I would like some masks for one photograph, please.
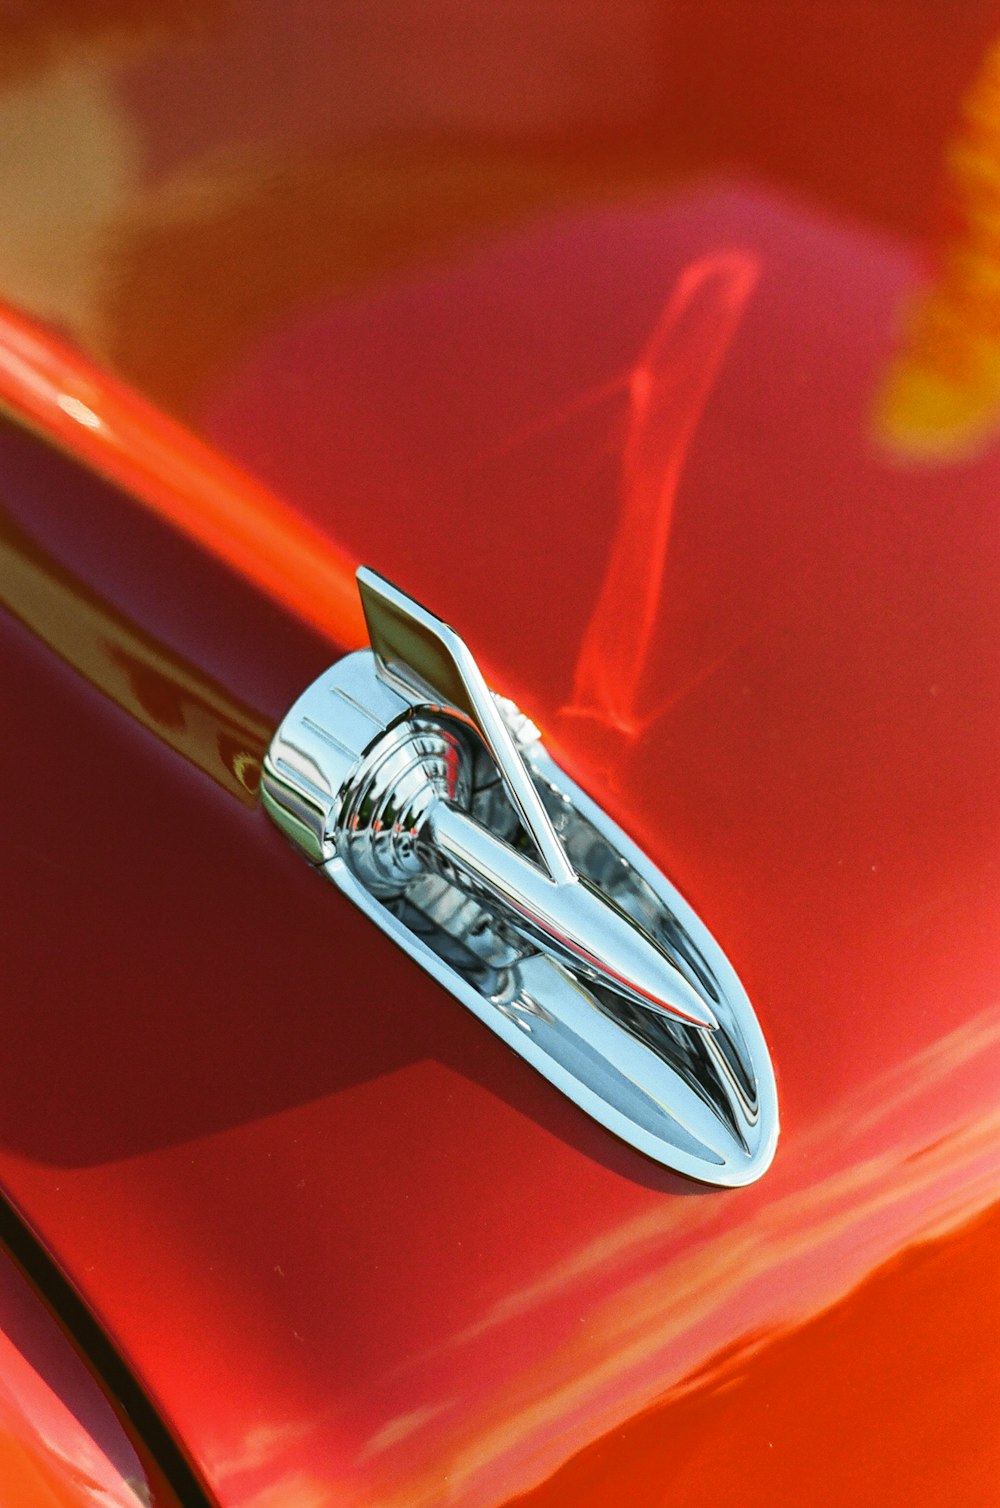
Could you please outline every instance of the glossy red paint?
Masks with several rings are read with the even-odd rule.
[[[16,858],[4,904],[11,1045],[0,1071],[0,1179],[66,1267],[227,1505],[594,1503],[991,1503],[1000,1451],[981,1391],[998,1364],[995,1195],[998,1164],[996,504],[1000,459],[988,424],[962,455],[915,455],[885,418],[886,381],[908,349],[899,314],[920,288],[919,245],[996,18],[991,9],[898,4],[861,10],[723,6],[627,13],[665,18],[659,81],[634,131],[609,125],[611,88],[532,135],[524,47],[460,33],[453,69],[421,114],[418,67],[377,66],[369,136],[321,120],[320,90],[289,89],[306,63],[297,38],[275,50],[264,4],[195,43],[161,39],[123,58],[94,49],[149,157],[111,236],[125,269],[106,316],[115,362],[280,493],[342,561],[364,556],[453,620],[581,780],[648,849],[697,906],[747,980],[777,1063],[784,1129],[775,1167],[754,1189],[710,1193],[650,1167],[562,1102],[313,876],[174,729],[172,741],[58,636],[3,620],[3,665],[20,689],[3,749],[4,827]],[[3,436],[4,502],[64,605],[92,603],[199,696],[264,730],[338,648],[257,594],[266,566],[206,554],[22,436]],[[611,627],[628,603],[623,504],[670,505],[661,585],[642,674],[617,703]],[[381,214],[324,253],[349,204],[352,172]],[[627,374],[639,370],[668,422],[637,433]],[[694,288],[714,315],[678,341],[656,340]],[[479,106],[489,68],[499,70],[494,138],[453,123]],[[606,8],[582,6],[578,48],[597,59],[608,30]],[[412,111],[404,167],[381,124],[403,99]],[[318,44],[330,10],[307,50],[328,85],[344,53]],[[228,46],[246,100],[210,89]],[[246,247],[229,298],[213,273],[231,245]],[[483,197],[464,187],[462,152],[499,187]],[[190,205],[202,171],[223,207],[199,218]],[[297,250],[279,268],[272,216]],[[251,171],[269,130],[274,177]]]
[[[5,1508],[92,1508],[98,1503],[109,1508],[134,1508],[139,1501],[151,1508],[178,1508],[176,1499],[142,1445],[130,1437],[112,1405],[62,1329],[11,1258],[0,1252],[0,1477]]]
[[[519,1508],[575,1508],[579,1503],[622,1502],[645,1508],[671,1500],[704,1506],[746,1499],[766,1503],[825,1505],[901,1502],[901,1483],[921,1502],[991,1501],[989,1424],[969,1400],[991,1397],[1000,1345],[1000,1306],[969,1302],[994,1282],[998,1230],[995,1210],[948,1236],[914,1246],[875,1273],[845,1299],[809,1321],[770,1338],[751,1337],[617,1431],[591,1445],[549,1481],[516,1502]],[[810,1432],[807,1458],[793,1446],[801,1431],[801,1401],[820,1387],[826,1394],[825,1430]],[[915,1378],[923,1391],[922,1438],[914,1461],[913,1414],[900,1403],[913,1392]]]
[[[50,334],[13,311],[0,307],[0,406],[114,482],[315,627],[344,643],[362,643],[364,630],[353,581],[355,564],[325,535],[310,527],[297,513],[239,469]]]

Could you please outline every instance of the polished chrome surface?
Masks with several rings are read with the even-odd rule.
[[[641,926],[582,876],[574,873],[569,883],[553,882],[533,863],[446,800],[436,800],[428,812],[423,832],[429,844],[428,857],[454,884],[510,920],[518,928],[589,979],[609,986],[637,1005],[712,1031],[718,1025],[710,1006],[685,979],[682,972]]]
[[[487,686],[469,650],[453,630],[364,567],[357,576],[373,647],[340,660],[304,693],[281,724],[265,761],[262,795],[269,814],[310,860],[510,1045],[590,1114],[641,1151],[691,1176],[727,1186],[746,1183],[761,1175],[773,1156],[778,1127],[775,1085],[767,1050],[747,997],[721,950],[668,881],[548,756],[532,723]]]

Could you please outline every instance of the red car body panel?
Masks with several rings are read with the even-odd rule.
[[[0,1262],[0,1470],[5,1508],[91,1508],[97,1501],[111,1508],[133,1508],[138,1498],[154,1508],[176,1508],[177,1501],[147,1447],[123,1417],[39,1295],[6,1251]]]
[[[358,22],[310,9],[307,48],[262,3],[192,39],[124,12],[114,30],[41,48],[23,68],[61,95],[67,59],[97,71],[101,107],[146,153],[109,221],[121,280],[105,293],[104,352],[73,299],[2,289],[21,310],[0,322],[0,394],[19,423],[0,432],[3,663],[8,676],[4,995],[10,1044],[0,1072],[0,1184],[68,1275],[226,1508],[298,1505],[995,1502],[1000,1440],[987,1398],[1000,1353],[996,1216],[1000,1018],[997,1008],[997,395],[989,282],[978,263],[993,13],[898,4],[882,12],[766,7],[751,30],[740,6],[591,8],[559,23],[597,104],[532,76],[529,9],[430,37],[402,7],[412,56],[427,61],[450,35],[455,58],[428,83]],[[454,622],[568,768],[669,874],[723,943],[754,999],[777,1068],[783,1132],[774,1168],[753,1188],[710,1192],[650,1165],[563,1100],[301,863],[253,802],[267,734],[306,683],[360,635],[349,568],[363,557]],[[346,103],[333,92],[349,46],[383,62]],[[603,51],[610,29],[621,75],[650,54],[651,26],[664,48],[627,89]],[[355,192],[376,218],[328,249]],[[120,385],[137,381],[168,419]]]

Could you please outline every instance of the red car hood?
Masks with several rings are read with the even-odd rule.
[[[1000,1354],[995,1291],[1000,1017],[996,1001],[997,452],[982,383],[956,378],[954,342],[935,357],[933,310],[907,329],[919,272],[906,242],[739,176],[628,204],[564,212],[348,298],[305,300],[241,352],[202,402],[201,430],[286,497],[342,563],[364,558],[456,625],[570,771],[650,853],[720,938],[754,1000],[777,1070],[783,1132],[773,1169],[750,1189],[711,1192],[657,1168],[615,1141],[540,1080],[298,859],[253,802],[267,734],[305,684],[346,645],[319,634],[302,585],[289,577],[281,605],[262,550],[240,561],[225,532],[200,545],[15,428],[4,432],[5,663],[21,678],[3,748],[10,867],[4,901],[9,1047],[0,1070],[0,1180],[100,1318],[226,1508],[602,1503],[986,1501],[998,1469],[998,1432],[984,1429],[980,1398]],[[946,424],[926,393],[947,382],[968,401]],[[61,411],[99,442],[104,397],[95,376],[90,420]]]

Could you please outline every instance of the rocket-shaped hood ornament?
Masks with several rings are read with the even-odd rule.
[[[372,570],[360,568],[357,579],[372,646],[337,663],[301,697],[280,726],[267,756],[262,789],[265,806],[287,835],[358,905],[529,1061],[605,1125],[656,1159],[711,1182],[744,1183],[759,1175],[772,1154],[778,1126],[770,1062],[749,1003],[718,947],[662,875],[550,759],[528,719],[491,691],[466,644],[451,628]]]

